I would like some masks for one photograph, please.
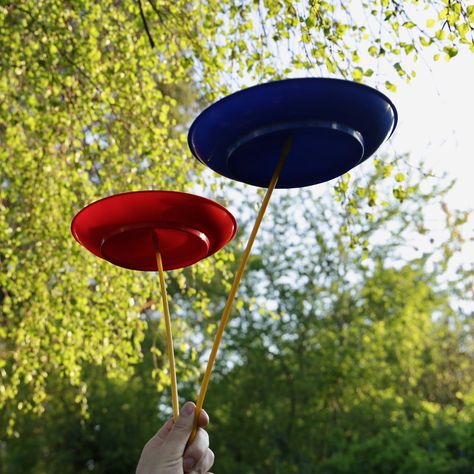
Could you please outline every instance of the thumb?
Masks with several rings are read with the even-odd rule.
[[[194,402],[188,402],[180,409],[180,414],[167,436],[165,442],[168,449],[176,455],[181,456],[184,452],[187,442],[192,431],[195,411],[196,408]]]

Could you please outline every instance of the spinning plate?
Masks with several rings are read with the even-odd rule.
[[[95,202],[82,209],[73,219],[71,229],[76,240],[95,255],[121,267],[144,271],[157,271],[156,245],[162,257],[163,269],[168,270],[189,266],[219,250],[234,237],[237,227],[235,219],[229,211],[214,201],[191,194],[169,191],[140,191],[114,195]]]
[[[192,152],[197,159],[218,173],[235,180],[262,187],[268,186],[285,143],[292,136],[292,145],[276,187],[281,188],[305,187],[332,179],[346,172],[371,156],[396,127],[397,113],[393,104],[385,95],[370,87],[350,81],[324,78],[305,78],[276,81],[248,88],[230,95],[208,107],[196,118],[189,131],[188,142]]]

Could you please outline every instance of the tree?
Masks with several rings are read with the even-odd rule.
[[[185,156],[185,136],[183,124],[194,107],[195,92],[182,65],[183,57],[163,44],[166,61],[142,39],[134,4],[104,7],[94,3],[32,2],[2,5],[2,19],[7,36],[2,35],[1,119],[1,185],[0,250],[2,305],[0,328],[1,372],[0,399],[5,423],[11,435],[15,413],[32,409],[40,413],[51,393],[48,380],[58,375],[77,388],[75,399],[87,412],[87,386],[82,373],[89,365],[102,365],[110,376],[128,378],[132,366],[141,359],[141,343],[146,329],[145,308],[153,310],[157,301],[154,277],[122,270],[88,255],[71,238],[69,227],[72,217],[85,204],[114,192],[153,188],[184,190],[199,182],[200,170],[195,170],[194,161]],[[177,275],[171,287],[176,299],[175,314],[179,314],[180,294],[192,306],[190,312],[202,311],[206,295],[198,292],[191,282],[209,279],[228,258],[225,250],[218,258],[201,264]],[[192,351],[185,338],[188,319],[184,319],[175,329],[182,360]],[[162,386],[167,377],[160,352],[155,349],[159,369],[155,375]],[[194,373],[190,363],[180,374],[183,379]]]
[[[75,400],[86,414],[88,387],[84,373],[91,366],[103,366],[107,376],[127,378],[142,357],[141,346],[147,327],[146,310],[152,311],[156,302],[153,276],[132,274],[87,255],[69,236],[70,218],[85,204],[111,193],[147,188],[191,189],[193,185],[208,183],[185,151],[185,124],[201,104],[246,83],[277,78],[301,70],[306,75],[327,73],[361,80],[371,76],[370,60],[385,58],[394,65],[394,74],[409,77],[404,64],[408,56],[415,58],[421,48],[432,47],[452,58],[464,46],[471,48],[473,8],[462,2],[426,2],[427,32],[414,2],[367,2],[359,9],[328,2],[295,3],[287,1],[243,2],[209,0],[198,4],[189,1],[165,2],[110,2],[42,0],[1,3],[2,18],[0,99],[0,242],[0,281],[2,313],[0,323],[0,404],[8,434],[14,434],[14,417],[25,411],[43,412],[55,384],[49,381],[58,377],[75,387]],[[208,295],[199,289],[197,282],[209,283],[216,274],[226,278],[230,254],[222,251],[216,258],[184,272],[175,272],[171,286],[177,318],[176,335],[183,343],[178,359],[188,362],[179,375],[184,379],[195,376],[203,344],[193,348],[192,329],[209,325]],[[155,374],[161,388],[166,381],[160,350],[152,348],[158,359]],[[373,24],[380,28],[381,34],[371,34]],[[154,47],[150,46],[145,27],[149,30]],[[385,85],[393,90],[394,78]],[[369,12],[370,21],[361,18]]]
[[[389,170],[400,166],[381,159],[375,168],[354,179],[344,177],[333,192],[340,196],[340,183],[349,182],[348,191],[337,206],[329,192],[318,198],[309,190],[281,195],[274,203],[258,248],[255,252],[237,305],[238,311],[229,328],[205,407],[211,414],[211,438],[217,461],[216,469],[231,473],[290,472],[436,472],[470,472],[474,456],[472,449],[474,394],[472,389],[474,376],[471,315],[457,308],[474,275],[463,265],[451,274],[445,287],[446,256],[456,256],[454,234],[461,240],[465,214],[449,215],[446,236],[432,243],[432,251],[407,254],[406,246],[419,245],[415,234],[430,240],[434,235],[424,211],[428,206],[442,203],[443,191],[430,176],[412,179],[407,172],[404,201],[386,201],[397,175]],[[165,419],[162,404],[157,412],[155,386],[149,375],[155,366],[149,348],[164,349],[150,331],[141,348],[146,356],[126,381],[108,379],[103,368],[91,367],[83,374],[88,386],[89,417],[84,419],[74,405],[74,395],[62,379],[54,379],[54,396],[45,401],[45,414],[22,416],[19,423],[20,438],[7,440],[3,468],[6,473],[27,472],[71,472],[126,473],[132,471],[143,443]],[[225,300],[226,285],[217,277],[202,289],[210,297],[211,321],[217,320]],[[194,387],[191,381],[182,384],[182,393],[189,395]],[[354,234],[368,239],[352,246]]]
[[[428,190],[431,177],[412,180],[407,173],[403,202],[388,202],[387,191],[398,178],[389,171],[393,163],[380,159],[373,173],[365,173],[352,182],[339,209],[327,195],[317,198],[308,191],[282,196],[273,206],[260,252],[255,252],[239,314],[229,329],[218,373],[209,391],[207,408],[214,414],[212,442],[216,453],[216,469],[231,473],[285,472],[314,473],[470,472],[474,460],[469,440],[473,433],[474,373],[472,315],[461,308],[472,296],[472,267],[464,264],[445,273],[456,244],[453,233],[460,237],[466,215],[460,214],[441,240],[432,229],[425,209],[432,204],[442,205],[443,191],[436,186]],[[430,248],[414,248],[421,238],[433,241]],[[346,177],[334,188],[339,195],[340,184],[350,180]],[[374,205],[374,193],[380,194]]]

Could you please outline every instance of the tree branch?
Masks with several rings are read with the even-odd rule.
[[[140,15],[142,19],[144,27],[150,43],[152,49],[156,46],[150,32],[144,13],[142,4],[141,0],[137,0],[139,7],[140,11]]]

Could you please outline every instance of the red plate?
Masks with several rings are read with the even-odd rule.
[[[72,234],[78,242],[94,254],[116,265],[133,270],[150,271],[157,271],[155,244],[159,248],[165,270],[177,269],[191,265],[215,253],[233,238],[237,229],[235,218],[226,208],[211,200],[192,194],[169,191],[140,191],[114,195],[95,202],[82,209],[74,218],[71,225]]]

